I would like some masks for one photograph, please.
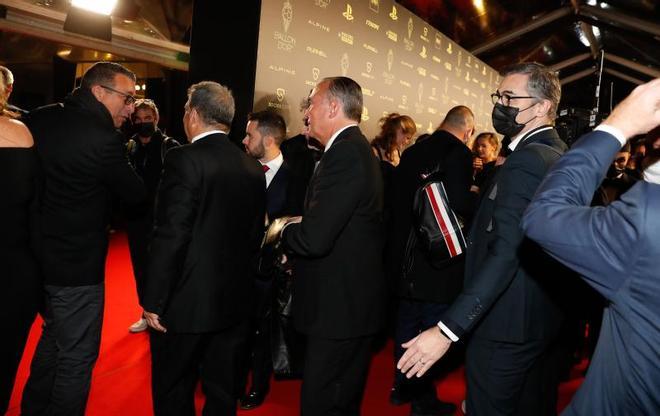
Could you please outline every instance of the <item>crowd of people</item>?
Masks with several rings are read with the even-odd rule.
[[[135,98],[136,75],[118,63],[100,62],[91,66],[66,100],[28,112],[8,106],[13,80],[10,70],[0,66],[0,187],[6,199],[0,206],[3,277],[3,329],[0,412],[6,411],[28,332],[38,313],[44,322],[21,402],[21,415],[83,415],[100,346],[104,300],[104,271],[113,209],[122,211],[142,315],[128,330],[149,333],[151,358],[151,388],[155,415],[194,414],[194,388],[199,381],[205,396],[204,415],[231,415],[260,406],[267,398],[272,377],[302,377],[301,415],[358,415],[371,358],[383,335],[394,338],[392,405],[411,404],[411,416],[454,415],[457,406],[439,399],[435,382],[445,375],[448,352],[465,365],[467,389],[464,413],[471,415],[556,415],[558,385],[567,362],[571,365],[570,334],[583,317],[591,330],[602,327],[585,381],[564,414],[569,415],[655,414],[660,408],[660,278],[656,261],[660,252],[660,79],[638,87],[594,130],[569,149],[553,127],[562,92],[556,72],[536,63],[519,63],[504,70],[499,88],[493,93],[492,132],[475,132],[474,113],[463,104],[448,109],[433,134],[416,136],[417,126],[410,116],[391,112],[381,119],[379,135],[369,141],[360,130],[363,102],[361,87],[349,77],[323,78],[303,101],[304,131],[288,140],[286,121],[274,111],[250,112],[240,145],[228,138],[235,112],[233,92],[217,82],[205,81],[189,86],[183,119],[186,138],[174,139],[159,129],[159,109],[152,100]],[[459,220],[467,252],[439,261],[419,235],[420,222],[413,207],[428,178],[439,174],[450,214]],[[577,308],[589,298],[590,308]]]

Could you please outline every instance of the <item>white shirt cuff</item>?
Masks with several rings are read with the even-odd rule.
[[[441,320],[437,324],[443,333],[447,335],[452,342],[456,342],[460,340],[459,339],[449,328],[445,326]]]
[[[617,128],[609,125],[603,124],[598,125],[594,130],[602,131],[610,134],[614,136],[621,144],[622,147],[626,144],[627,140],[623,133]]]

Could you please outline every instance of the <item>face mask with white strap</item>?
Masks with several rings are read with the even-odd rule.
[[[643,179],[649,183],[660,184],[660,159],[644,169],[643,174]]]

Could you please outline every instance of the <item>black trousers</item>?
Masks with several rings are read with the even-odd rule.
[[[252,374],[250,390],[264,394],[268,392],[269,388],[270,377],[272,373],[273,365],[271,349],[271,331],[273,315],[273,286],[272,281],[264,281],[256,280],[254,293],[255,295],[255,309],[251,324],[251,336],[249,340],[249,345],[251,352],[245,374],[245,379],[247,379],[247,373],[251,372]]]
[[[43,331],[31,364],[30,375],[24,390],[21,406],[21,415],[84,415],[91,383],[92,370],[99,354],[104,301],[104,282],[96,285],[75,287],[45,286],[46,293]]]
[[[551,340],[535,340],[522,343],[511,343],[489,340],[473,336],[468,343],[466,355],[467,401],[467,412],[470,416],[527,415],[547,415],[556,414],[556,403],[558,380],[559,366],[555,360],[557,355],[553,353]]]
[[[150,214],[143,214],[129,219],[126,224],[126,228],[130,255],[133,271],[136,283],[136,288],[139,302],[141,303],[144,290],[147,263],[148,259],[148,250],[149,238],[151,231],[154,217]]]
[[[152,389],[154,412],[156,416],[164,415],[195,416],[194,399],[194,391],[198,380],[201,379],[203,391],[206,397],[203,415],[235,415],[240,391],[241,363],[245,352],[249,327],[247,321],[229,328],[215,332],[197,334],[165,333],[150,331],[150,340],[152,360]]]
[[[36,267],[33,259],[20,251],[3,248],[2,258],[0,262],[5,270],[2,271],[3,288],[0,292],[0,332],[2,336],[2,342],[0,342],[0,415],[4,415],[8,407],[17,371],[30,330],[42,302],[43,290],[41,283],[34,273],[29,272]]]
[[[421,332],[437,324],[444,313],[450,305],[430,302],[406,299],[401,298],[399,305],[396,320],[396,327],[394,341],[394,387],[403,394],[411,398],[412,402],[420,404],[437,400],[437,395],[434,381],[442,372],[438,369],[447,360],[447,356],[430,371],[420,378],[415,377],[411,379],[406,378],[404,374],[395,367],[405,351],[401,345],[415,337]]]
[[[360,414],[360,407],[368,370],[374,336],[345,339],[326,339],[309,335],[307,339],[307,347],[305,357],[301,398],[301,416],[351,416]]]

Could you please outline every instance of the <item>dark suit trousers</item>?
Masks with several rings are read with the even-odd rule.
[[[43,331],[31,364],[30,375],[24,390],[21,406],[21,415],[64,415],[69,416],[84,415],[90,387],[92,370],[99,353],[104,301],[104,282],[96,285],[68,287],[45,285],[46,297]]]
[[[150,330],[150,340],[152,360],[152,389],[154,412],[156,416],[164,415],[195,416],[194,399],[194,392],[198,379],[201,379],[203,391],[206,397],[202,415],[235,415],[240,383],[240,364],[243,360],[249,328],[247,321],[232,327],[215,332],[197,334],[161,333]]]
[[[252,336],[250,340],[251,353],[251,357],[249,368],[252,372],[252,380],[250,390],[265,394],[268,392],[270,379],[273,368],[273,364],[271,349],[271,337],[273,320],[273,281],[267,281],[255,280],[255,288],[256,308],[251,328]]]
[[[307,346],[305,357],[301,398],[301,416],[348,416],[359,415],[361,402],[369,365],[374,336],[344,339],[326,339],[309,335],[307,339]]]
[[[466,355],[467,401],[467,411],[471,416],[492,415],[541,415],[556,414],[556,401],[546,397],[554,389],[555,400],[557,383],[543,378],[548,375],[546,360],[552,359],[548,340],[535,340],[522,343],[499,342],[473,336],[468,343]]]
[[[129,219],[126,225],[129,249],[130,256],[134,275],[136,283],[136,288],[139,302],[141,302],[144,291],[144,284],[146,273],[148,254],[148,249],[149,237],[153,224],[153,216],[150,214],[142,214],[142,215]]]

